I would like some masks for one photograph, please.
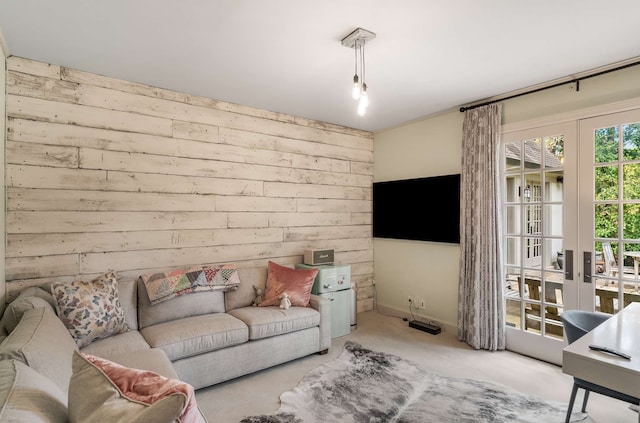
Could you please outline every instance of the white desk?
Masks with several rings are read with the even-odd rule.
[[[563,349],[563,373],[636,397],[640,399],[640,303],[631,303],[621,311],[581,338]],[[624,352],[632,356],[631,361],[609,354],[588,349],[590,344],[605,346]]]

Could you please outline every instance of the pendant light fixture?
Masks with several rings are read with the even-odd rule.
[[[367,85],[365,81],[365,58],[364,47],[367,42],[375,38],[375,34],[362,28],[358,28],[342,39],[341,44],[346,47],[353,48],[355,55],[355,73],[353,79],[352,94],[352,98],[358,101],[357,113],[361,116],[365,114],[369,104],[369,100],[367,90]]]

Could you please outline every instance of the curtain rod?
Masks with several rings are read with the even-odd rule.
[[[460,107],[459,111],[462,112],[502,101],[507,100],[553,88],[564,85],[574,83],[576,84],[576,91],[579,91],[579,87],[580,81],[605,74],[628,68],[633,66],[640,65],[640,60],[638,61],[623,65],[584,76],[546,86],[512,95],[497,99],[473,105]]]

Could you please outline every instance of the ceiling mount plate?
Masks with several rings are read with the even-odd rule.
[[[355,48],[356,44],[360,46],[364,45],[367,42],[375,38],[376,34],[372,32],[362,28],[357,28],[348,35],[341,40],[341,44],[346,47]]]

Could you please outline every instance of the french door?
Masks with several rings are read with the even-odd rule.
[[[565,309],[594,310],[613,314],[631,302],[640,301],[640,280],[638,269],[640,262],[640,109],[632,110],[503,134],[502,175],[503,187],[503,261],[508,349],[561,365],[561,351],[566,345],[560,316]]]
[[[640,301],[640,283],[638,265],[640,261],[640,109],[630,111],[601,116],[580,121],[580,199],[580,251],[584,258],[592,263],[583,265],[589,270],[581,279],[579,308],[614,314],[630,303]]]
[[[560,363],[563,344],[563,331],[560,316],[564,308],[576,308],[578,299],[577,286],[565,273],[574,263],[566,263],[572,256],[566,252],[574,249],[577,229],[576,210],[577,188],[577,133],[576,122],[571,122],[502,134],[502,151],[503,257],[504,290],[506,301],[507,349],[554,363]]]

